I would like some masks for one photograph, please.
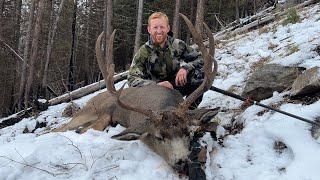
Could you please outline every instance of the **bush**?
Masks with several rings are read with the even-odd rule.
[[[297,10],[294,8],[289,8],[286,13],[286,18],[283,22],[283,23],[281,24],[286,25],[290,23],[294,24],[300,21],[300,16],[298,14]]]

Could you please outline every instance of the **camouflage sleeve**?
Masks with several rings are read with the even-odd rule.
[[[151,84],[156,84],[156,82],[151,80],[151,77],[147,74],[147,70],[145,65],[146,61],[148,58],[148,54],[149,54],[145,46],[142,46],[139,50],[135,55],[132,62],[131,66],[129,70],[128,80],[129,86],[135,87],[139,87],[144,86]]]
[[[202,55],[201,54],[201,53],[192,48],[185,43],[186,42],[180,41],[179,43],[181,47],[182,51],[181,55],[180,66],[181,67],[185,69],[189,72],[195,69],[199,69],[203,67],[204,64]]]

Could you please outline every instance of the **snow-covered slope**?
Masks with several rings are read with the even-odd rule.
[[[25,128],[33,130],[37,122],[48,122],[49,126],[54,127],[70,119],[61,117],[61,113],[68,104],[64,103],[49,108],[37,117],[27,118],[13,126],[0,129],[0,179],[117,179],[121,180],[130,179],[179,179],[178,175],[158,156],[139,141],[124,142],[111,139],[111,136],[121,131],[123,127],[110,128],[105,132],[90,130],[86,133],[81,135],[71,132],[42,134],[47,130],[43,128],[38,129],[33,133],[23,133]],[[206,170],[207,179],[232,180],[270,179],[307,180],[315,180],[320,179],[320,173],[318,166],[320,162],[320,140],[311,137],[309,124],[294,119],[280,114],[269,111],[257,106],[251,106],[243,112],[239,110],[242,102],[211,91],[206,93],[201,106],[220,107],[224,110],[217,115],[223,125],[227,125],[232,121],[244,126],[241,132],[231,135],[228,131],[222,131],[217,135],[224,136],[223,146],[212,140],[209,135],[205,135],[203,139],[208,145]],[[277,22],[268,25],[262,29],[234,37],[230,42],[219,46],[216,52],[216,58],[219,64],[219,75],[214,82],[214,86],[240,94],[248,77],[256,65],[262,62],[305,67],[309,68],[320,65],[320,55],[314,51],[315,47],[320,44],[320,5],[318,4],[304,9],[300,12],[301,22],[284,26]],[[265,104],[279,104],[279,109],[310,119],[314,119],[320,116],[320,101],[307,105],[287,103],[282,102],[287,92],[279,93],[275,92],[272,98],[262,101]],[[79,106],[83,106],[83,105],[98,92],[75,101]],[[296,52],[289,51],[292,46],[298,47]]]

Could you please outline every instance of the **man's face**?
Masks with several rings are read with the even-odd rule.
[[[149,24],[148,27],[148,31],[151,36],[152,40],[153,40],[154,44],[160,45],[162,47],[164,46],[167,36],[168,31],[169,33],[170,28],[165,19],[166,18],[161,17],[159,18],[151,19]]]

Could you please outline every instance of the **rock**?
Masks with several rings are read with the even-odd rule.
[[[291,92],[291,96],[298,96],[305,95],[313,93],[318,92],[320,91],[320,68],[318,67],[313,67],[313,68],[306,70],[304,73],[297,77],[297,79],[293,82]]]
[[[318,45],[315,49],[315,50],[318,54],[319,56],[320,54],[320,45]]]
[[[313,138],[317,140],[318,138],[319,140],[320,134],[320,127],[315,125],[312,125],[311,129],[309,130],[311,130],[311,134]],[[316,117],[314,122],[318,124],[320,124],[320,117]]]
[[[304,68],[283,66],[275,64],[268,64],[255,71],[248,80],[243,91],[242,96],[255,100],[259,101],[267,98],[272,97],[274,91],[281,92],[291,86],[294,81],[301,73]]]
[[[66,107],[62,113],[62,116],[65,117],[71,117],[77,112],[80,110],[80,107],[74,103],[72,103]]]
[[[39,100],[34,100],[32,104],[32,106],[35,112],[36,111],[43,111],[47,110],[49,106],[49,102],[47,101],[41,100],[43,99],[37,99]]]

